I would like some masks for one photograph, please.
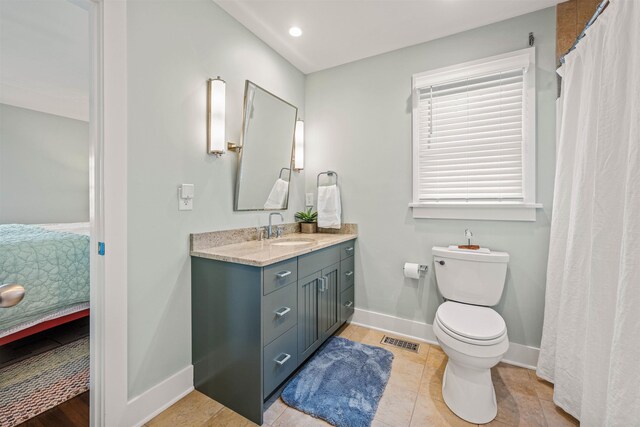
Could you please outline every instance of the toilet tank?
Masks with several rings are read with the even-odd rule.
[[[497,252],[482,248],[480,251],[460,250],[443,247],[432,247],[436,279],[438,288],[445,299],[471,304],[485,306],[493,306],[498,304],[504,288],[509,254],[505,252]]]

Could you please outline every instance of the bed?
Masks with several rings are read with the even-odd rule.
[[[40,331],[89,315],[89,223],[74,223],[72,224],[50,224],[38,225],[6,224],[0,225],[0,284],[15,283],[22,285],[25,289],[24,299],[16,306],[0,309],[0,346]]]

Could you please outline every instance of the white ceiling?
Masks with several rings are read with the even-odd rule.
[[[0,102],[2,103],[82,120],[88,120],[88,105],[90,74],[89,16],[84,0],[0,0]]]
[[[213,0],[220,6],[304,73],[309,73],[446,36],[556,5],[565,0]],[[288,29],[294,25],[303,29],[303,36],[296,38],[289,36]]]

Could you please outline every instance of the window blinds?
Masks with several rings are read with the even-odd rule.
[[[416,164],[418,169],[418,196],[420,201],[428,202],[439,201],[461,202],[470,201],[502,201],[523,202],[523,164],[524,68],[511,69],[417,88],[418,160]]]

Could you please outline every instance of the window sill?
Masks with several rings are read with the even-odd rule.
[[[483,202],[476,203],[472,202],[467,203],[465,202],[422,202],[408,204],[413,209],[413,218],[442,219],[488,220],[515,221],[536,221],[536,210],[542,208],[542,204],[536,203],[522,203],[500,202],[489,203]]]

